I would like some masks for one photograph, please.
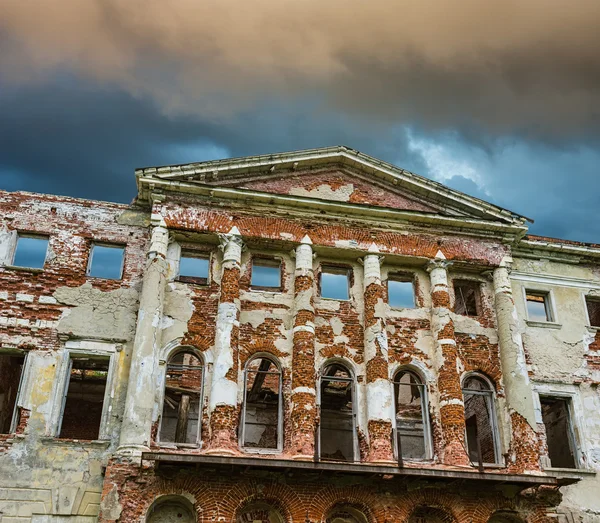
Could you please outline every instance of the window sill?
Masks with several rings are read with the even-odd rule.
[[[44,268],[37,268],[18,266],[10,265],[9,264],[1,266],[6,269],[33,273],[40,273],[44,272]]]
[[[176,443],[164,442],[160,442],[156,444],[162,449],[200,449],[202,445],[194,443]]]
[[[600,326],[596,326],[588,325],[586,327],[588,331],[594,333],[600,331]]]
[[[86,446],[108,448],[112,442],[109,440],[95,440],[73,439],[69,438],[47,437],[43,437],[39,439],[42,443],[60,446],[84,445]]]
[[[269,455],[274,455],[281,454],[282,450],[278,449],[268,449],[250,448],[242,447],[241,450],[246,453],[250,454]]]
[[[327,301],[336,302],[349,302],[352,300],[349,298],[344,299],[338,298],[331,298],[322,296],[318,296],[318,299]]]
[[[484,463],[483,466],[485,468],[499,469],[503,469],[506,468],[506,464],[492,463]],[[474,467],[478,467],[480,463],[476,462],[472,462],[472,466]]]
[[[109,278],[97,276],[93,276],[88,274],[86,274],[86,279],[94,281],[113,281],[118,282],[123,280],[122,276],[118,278]]]
[[[258,286],[252,287],[252,285],[249,289],[250,292],[261,292],[265,293],[278,294],[283,292],[283,288],[281,287],[256,287]]]
[[[560,329],[562,328],[562,324],[554,322],[535,321],[531,320],[526,320],[527,325],[531,327],[543,328],[556,329]]]
[[[205,278],[200,278],[181,276],[179,276],[173,280],[177,281],[175,282],[195,285],[201,287],[210,287],[210,282]]]

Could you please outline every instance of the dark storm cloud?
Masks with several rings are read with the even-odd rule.
[[[299,2],[162,0],[37,1],[3,0],[0,9],[0,169],[1,187],[128,202],[135,194],[133,168],[138,167],[345,144],[536,219],[532,232],[589,241],[600,240],[600,226],[587,217],[596,213],[600,162],[600,30],[600,2],[584,0],[574,3],[556,0],[500,1],[461,0],[397,1],[305,0]]]
[[[530,0],[426,0],[420,1],[370,0],[291,1],[181,0],[170,2],[155,0],[38,1],[4,0],[0,26],[9,52],[0,54],[0,66],[15,83],[42,78],[60,66],[99,82],[153,98],[165,111],[219,118],[251,108],[267,93],[293,100],[314,88],[328,99],[329,105],[364,119],[402,121],[434,128],[474,126],[495,134],[521,132],[544,137],[580,135],[599,132],[600,62],[596,56],[600,45],[600,1]]]

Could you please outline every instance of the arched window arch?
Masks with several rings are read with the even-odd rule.
[[[191,502],[180,496],[165,496],[160,498],[151,505],[146,517],[146,523],[196,523],[197,520],[195,511]]]
[[[269,356],[258,356],[249,361],[245,371],[244,394],[243,414],[241,428],[241,446],[247,449],[262,449],[276,451],[281,450],[283,441],[282,434],[282,376],[280,366]]]
[[[344,504],[334,506],[329,512],[328,512],[324,523],[368,523],[367,517],[359,510],[350,505]]]
[[[268,503],[259,501],[247,504],[237,511],[235,523],[286,523],[285,519],[279,510]]]
[[[165,385],[162,412],[159,435],[159,442],[164,443],[188,444],[197,445],[200,441],[202,412],[202,404],[204,373],[204,366],[201,356],[192,349],[183,348],[170,356],[167,362],[165,374]]]
[[[417,459],[422,460],[431,458],[431,440],[426,387],[417,373],[406,368],[401,368],[396,372],[393,382],[396,420],[395,427],[395,442],[397,455],[405,459]]]
[[[345,364],[336,361],[326,364],[323,368],[320,378],[320,398],[319,457],[323,459],[352,462],[357,460],[358,454],[358,444],[356,434],[355,391],[354,376]]]
[[[473,462],[494,464],[499,463],[500,454],[493,386],[487,378],[479,374],[468,374],[463,381],[462,390],[465,408],[466,436],[469,459]]]

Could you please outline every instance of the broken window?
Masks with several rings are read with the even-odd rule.
[[[242,446],[247,448],[262,449],[280,449],[282,440],[281,421],[281,411],[282,407],[281,398],[281,372],[278,366],[270,359],[262,357],[251,360],[246,368],[243,418],[242,429]]]
[[[369,523],[362,511],[349,505],[335,506],[327,515],[325,522],[328,523]]]
[[[400,370],[394,378],[394,389],[396,420],[396,442],[398,454],[404,459],[428,459],[428,443],[429,433],[425,387],[418,376],[414,373],[406,370]]]
[[[253,502],[243,507],[237,512],[236,523],[285,523],[285,520],[280,511],[269,504],[261,502]]]
[[[349,300],[349,272],[347,268],[329,267],[323,267],[320,276],[320,297],[341,300]]]
[[[253,258],[252,262],[251,283],[252,288],[259,289],[281,289],[281,261],[274,259]]]
[[[196,444],[200,442],[200,429],[202,408],[203,363],[199,356],[190,351],[182,351],[170,356],[166,367],[165,386],[159,440],[163,443],[167,442],[171,443]]]
[[[389,279],[387,284],[388,290],[388,302],[391,307],[398,308],[415,308],[415,298],[413,282],[411,278],[394,277]]]
[[[554,321],[550,305],[550,297],[548,293],[531,291],[527,290],[526,293],[527,316],[529,321],[548,322]]]
[[[332,363],[325,367],[321,377],[320,386],[320,417],[319,440],[320,458],[338,461],[356,461],[356,423],[354,409],[354,380],[348,369],[340,363]]]
[[[208,255],[198,255],[191,253],[182,253],[179,265],[179,281],[204,285],[208,284],[209,274],[209,263],[210,259]]]
[[[35,236],[19,235],[17,239],[17,242],[13,258],[12,265],[20,267],[33,268],[40,269],[44,267],[48,248],[48,237]]]
[[[121,279],[122,275],[124,255],[124,246],[109,245],[93,244],[90,255],[90,260],[88,268],[88,276],[107,279]]]
[[[472,462],[493,464],[498,462],[499,454],[496,426],[493,391],[489,383],[483,377],[472,375],[466,378],[462,388],[465,410],[466,436],[469,458]]]
[[[571,422],[570,405],[570,400],[567,398],[545,397],[540,397],[543,423],[545,427],[548,452],[548,456],[552,467],[557,468],[577,468],[574,447],[574,436]]]
[[[0,354],[0,434],[7,434],[15,432],[18,421],[18,409],[17,404],[19,392],[25,361],[25,356],[20,354]]]
[[[480,283],[473,281],[464,281],[458,280],[453,283],[455,299],[454,313],[467,316],[478,316],[480,308]]]
[[[585,299],[588,316],[589,321],[589,325],[595,327],[600,327],[600,298],[586,296]]]
[[[58,431],[59,437],[73,439],[94,440],[99,438],[101,425],[103,417],[104,404],[110,361],[108,357],[92,357],[72,356],[69,361],[68,380],[65,389],[65,393]]]

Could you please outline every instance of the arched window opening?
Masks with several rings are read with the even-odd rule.
[[[246,367],[244,404],[242,430],[242,446],[251,449],[281,449],[282,441],[282,431],[281,427],[282,413],[282,403],[281,398],[282,378],[280,369],[273,361],[267,358],[255,358]]]
[[[320,389],[320,416],[319,439],[320,458],[330,460],[351,462],[355,461],[357,453],[356,422],[354,408],[354,379],[348,369],[339,363],[333,363],[325,367],[321,376]]]
[[[520,517],[513,511],[501,511],[494,514],[488,521],[488,523],[523,523],[524,520]]]
[[[408,521],[408,523],[452,523],[456,520],[452,516],[439,508],[427,507],[419,507],[413,512]]]
[[[268,503],[256,502],[247,505],[237,512],[236,523],[285,523],[285,520],[280,511]]]
[[[426,394],[426,388],[417,374],[407,370],[400,370],[395,376],[393,384],[394,389],[396,424],[396,452],[404,459],[426,459],[430,457],[429,429]]]
[[[326,523],[368,523],[366,516],[359,510],[349,505],[340,505],[333,508],[328,514],[326,518]]]
[[[466,436],[469,458],[472,462],[493,464],[498,463],[499,453],[493,390],[487,380],[479,376],[471,375],[464,380],[462,392],[464,400],[465,410]]]
[[[152,505],[147,515],[146,522],[149,523],[196,523],[197,519],[192,504],[188,501],[177,496],[170,496],[160,500]]]
[[[189,444],[198,444],[200,439],[200,426],[202,410],[203,365],[199,356],[189,351],[183,351],[175,354],[169,359],[166,367],[165,386],[162,417],[159,438],[161,442]]]

